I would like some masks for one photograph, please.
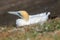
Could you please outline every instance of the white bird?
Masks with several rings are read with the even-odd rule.
[[[42,25],[47,21],[49,15],[50,15],[50,12],[47,13],[46,15],[46,12],[43,13],[37,14],[36,15],[28,15],[28,13],[24,11],[23,12],[22,14],[21,11],[17,11],[17,12],[7,12],[11,14],[15,14],[15,15],[18,15],[19,17],[22,17],[22,19],[18,19],[16,20],[16,25],[18,28],[19,26],[25,26],[25,25],[36,24],[36,23],[39,23]],[[20,13],[20,15],[18,13]],[[25,15],[23,15],[24,13]],[[25,12],[25,13],[24,12]],[[26,14],[27,14],[27,15]],[[22,16],[21,16],[22,15]],[[25,15],[26,15],[26,16]],[[25,19],[25,20],[24,20]]]

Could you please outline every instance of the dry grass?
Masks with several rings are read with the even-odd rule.
[[[4,26],[6,27],[0,27],[0,40],[60,40],[60,18],[57,18],[52,20],[48,20],[48,22],[47,22],[42,26],[41,26],[38,24],[31,25],[22,27],[21,28],[17,28],[12,26],[8,27]]]

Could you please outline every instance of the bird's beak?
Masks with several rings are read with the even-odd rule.
[[[9,15],[10,14],[16,15],[20,17],[20,14],[19,16],[18,11],[8,11]]]
[[[29,20],[29,14],[25,11],[10,11],[7,13],[11,14],[16,15],[20,17],[25,20]]]

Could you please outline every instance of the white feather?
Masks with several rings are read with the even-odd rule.
[[[29,15],[29,19],[30,20],[26,21],[22,19],[17,19],[16,22],[17,28],[19,26],[23,26],[33,24],[40,23],[42,25],[47,21],[48,17],[50,14],[50,13],[49,11],[47,15],[46,12],[44,13],[33,15]]]

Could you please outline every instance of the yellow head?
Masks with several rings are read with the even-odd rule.
[[[17,11],[23,16],[21,17],[25,20],[29,20],[29,14],[25,11]]]

